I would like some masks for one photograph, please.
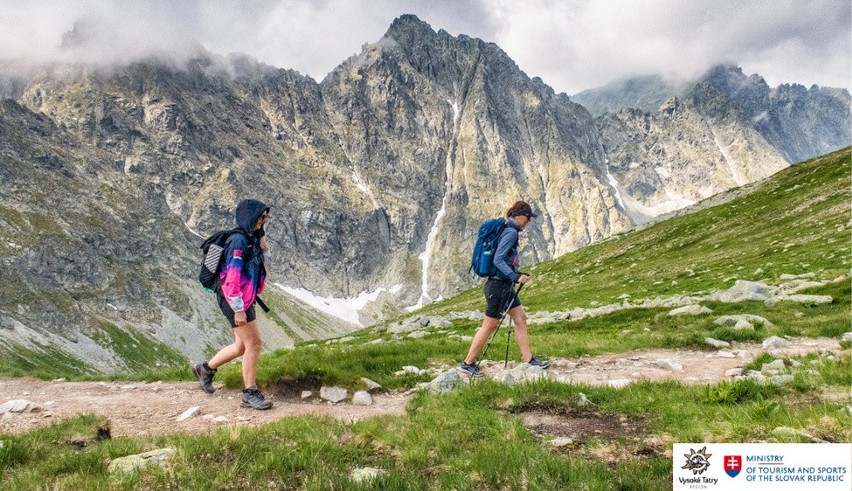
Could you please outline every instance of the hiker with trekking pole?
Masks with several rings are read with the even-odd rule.
[[[506,212],[507,219],[498,218],[486,221],[480,228],[479,234],[472,261],[471,269],[481,276],[487,277],[484,289],[486,304],[485,317],[481,327],[475,334],[467,355],[460,365],[459,370],[473,377],[483,377],[479,364],[480,351],[484,348],[486,353],[491,340],[508,314],[511,324],[513,320],[515,340],[520,350],[522,361],[544,369],[549,366],[549,362],[535,358],[530,348],[526,314],[521,304],[518,294],[523,287],[530,279],[529,275],[518,270],[519,260],[518,245],[520,232],[524,230],[532,218],[538,217],[527,202],[519,200]],[[513,285],[519,284],[517,291]],[[507,340],[507,360],[508,358],[508,338]]]

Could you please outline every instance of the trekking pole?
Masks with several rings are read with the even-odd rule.
[[[507,341],[505,355],[504,364],[504,368],[507,368],[508,364],[508,357],[511,335],[513,332],[513,319],[510,317],[507,334]],[[515,299],[517,296],[524,285],[522,283],[515,293]],[[523,274],[528,274],[526,273],[520,273]]]
[[[507,341],[505,355],[504,364],[504,368],[507,368],[508,364],[509,345],[510,343],[511,335],[513,332],[512,322],[513,320],[510,316],[507,333]]]
[[[475,363],[478,365],[481,359],[483,359],[488,350],[491,343],[502,325],[503,321],[504,320],[513,301],[524,286],[522,283],[514,293],[514,294],[510,296],[503,311],[500,322],[494,332],[490,336],[485,348],[478,358]],[[511,323],[511,317],[510,319],[510,325]],[[508,352],[508,346],[507,349]]]

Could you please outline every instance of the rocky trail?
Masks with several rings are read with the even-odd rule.
[[[20,433],[84,413],[94,413],[109,419],[111,437],[177,433],[199,433],[230,425],[258,426],[288,417],[310,415],[335,418],[348,422],[381,415],[403,415],[407,402],[415,390],[374,394],[370,405],[359,405],[348,401],[336,403],[321,400],[316,390],[308,399],[276,392],[274,388],[267,388],[266,393],[275,404],[271,410],[263,411],[240,408],[240,391],[217,386],[217,392],[210,396],[199,389],[197,382],[85,382],[43,381],[30,378],[0,378],[0,433]],[[817,352],[834,357],[840,350],[839,340],[832,338],[793,338],[783,346],[765,347],[759,344],[740,343],[714,351],[657,349],[570,359],[552,358],[546,377],[559,382],[619,387],[641,380],[657,381],[671,379],[685,383],[706,384],[745,376],[742,369],[760,353],[768,351],[777,359]],[[503,360],[482,363],[486,376],[498,378],[504,370]],[[199,408],[193,416],[178,422],[180,416],[194,406]],[[775,373],[767,373],[766,377],[786,372],[783,367]],[[510,360],[509,368],[516,367]]]

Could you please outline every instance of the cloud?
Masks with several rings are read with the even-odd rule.
[[[734,62],[747,72],[763,75],[771,85],[789,82],[850,88],[852,20],[848,3],[834,0],[725,0],[684,2],[676,0],[528,0],[520,3],[514,0],[315,0],[245,1],[153,0],[140,2],[82,0],[58,2],[43,0],[3,0],[0,13],[0,57],[18,64],[70,61],[105,64],[122,63],[155,53],[166,53],[179,61],[202,47],[219,54],[242,52],[273,66],[295,69],[319,80],[366,43],[377,42],[397,16],[411,12],[437,29],[443,29],[454,35],[465,34],[498,44],[531,76],[539,76],[558,91],[573,93],[633,75],[657,73],[693,77],[719,62]]]
[[[727,0],[684,2],[665,0],[624,0],[563,2],[556,0],[531,0],[520,5],[510,0],[500,0],[491,11],[502,27],[497,41],[530,75],[538,75],[555,87],[571,93],[632,75],[658,73],[694,77],[716,63],[736,62],[747,72],[758,72],[772,85],[788,82],[850,87],[850,42],[852,35],[849,4],[830,0],[803,2],[784,0]]]

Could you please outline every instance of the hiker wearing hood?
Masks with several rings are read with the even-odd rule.
[[[233,313],[244,312],[249,317],[246,321],[254,320],[254,302],[257,295],[262,291],[265,284],[265,270],[261,245],[261,239],[265,243],[263,226],[268,218],[269,208],[262,201],[247,199],[238,204],[235,214],[238,227],[243,233],[232,234],[226,243],[226,262],[220,274],[221,292],[224,299],[231,308],[230,312],[223,311],[234,327],[241,325],[235,321]]]
[[[233,233],[228,237],[225,247],[225,263],[222,268],[216,293],[220,309],[231,325],[235,335],[235,342],[221,350],[207,362],[194,366],[193,371],[200,381],[203,389],[210,394],[215,391],[212,382],[218,367],[242,355],[242,373],[244,384],[241,406],[257,409],[268,409],[273,406],[271,401],[266,400],[256,385],[256,368],[261,349],[261,341],[256,320],[255,301],[265,287],[266,273],[263,254],[267,249],[264,226],[267,222],[270,208],[260,200],[246,199],[238,204],[234,215],[240,233]]]

